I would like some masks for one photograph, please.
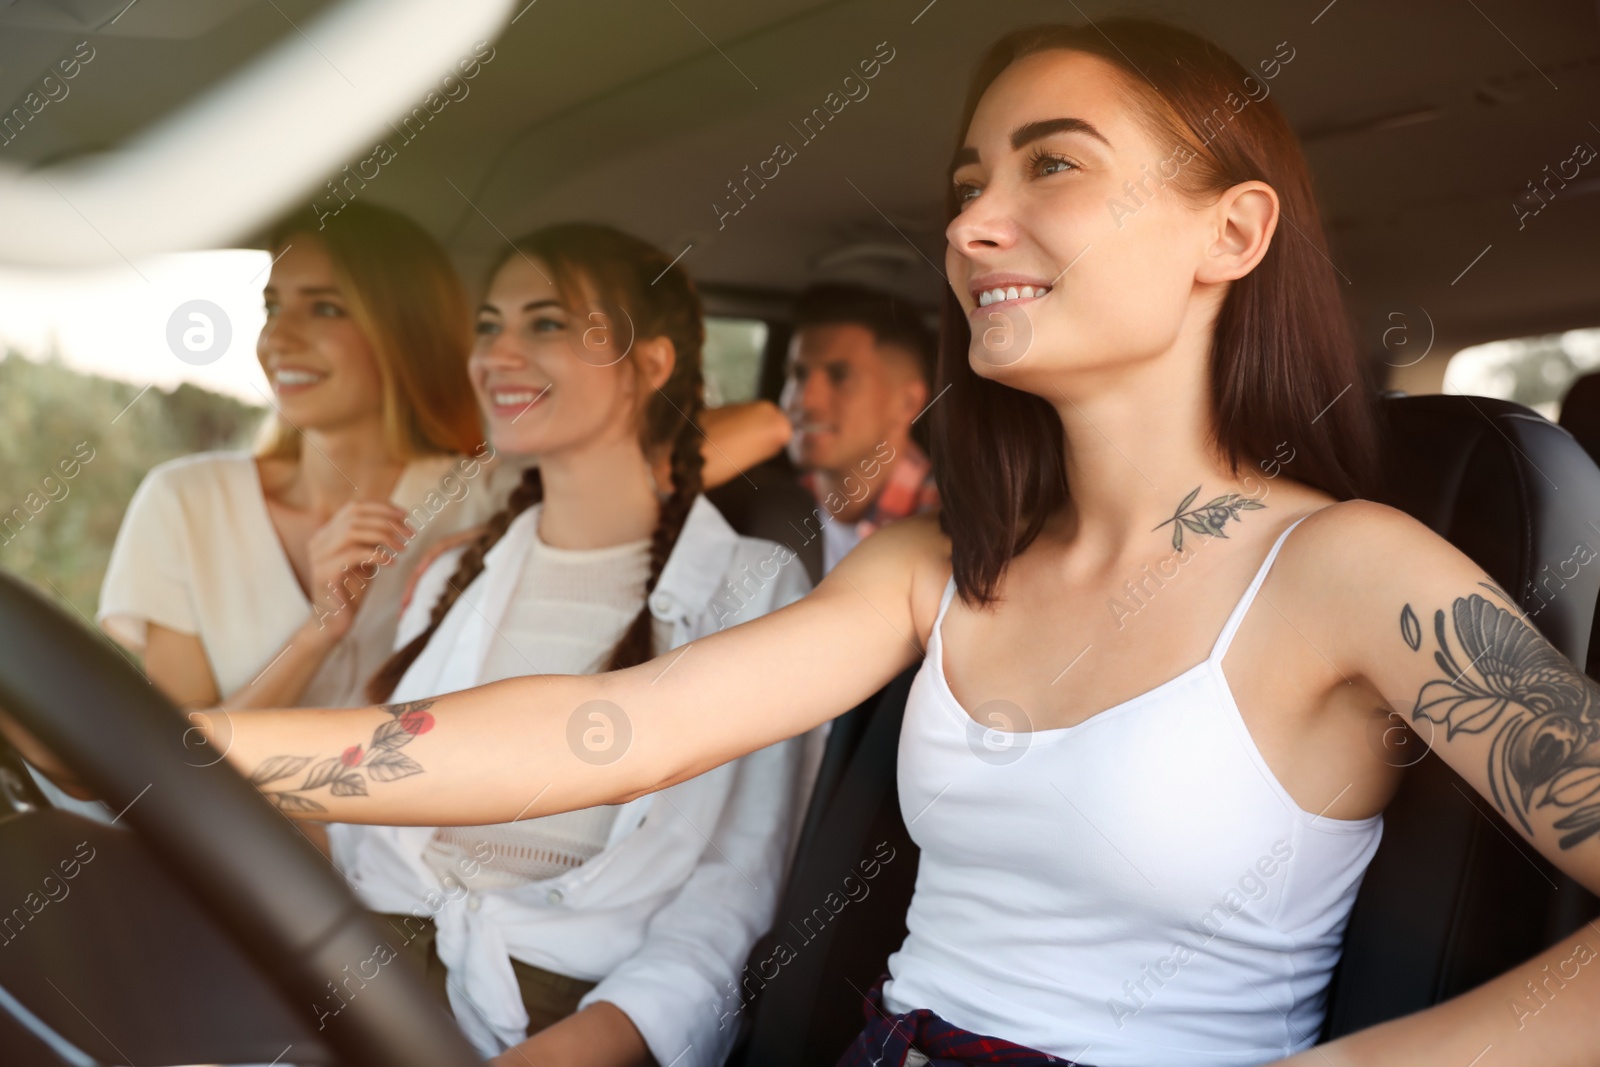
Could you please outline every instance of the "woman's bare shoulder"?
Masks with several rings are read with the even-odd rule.
[[[923,513],[888,524],[864,539],[855,553],[871,559],[873,568],[903,569],[908,576],[937,577],[940,585],[949,575],[951,550],[949,538],[940,527],[937,513]]]
[[[936,513],[908,517],[885,526],[867,537],[825,578],[821,588],[836,587],[864,595],[885,609],[892,605],[895,615],[906,611],[918,632],[924,635],[930,627],[951,572],[949,539],[940,528]]]
[[[1416,629],[1411,623],[1474,594],[1510,604],[1510,599],[1477,564],[1439,535],[1403,511],[1369,500],[1353,499],[1311,509],[1287,538],[1260,594],[1286,623],[1285,641],[1307,643],[1347,681],[1363,676],[1387,699],[1403,701],[1406,691],[1414,696],[1418,679],[1396,676],[1397,665],[1408,661],[1399,637]]]
[[[1382,601],[1385,607],[1399,589],[1415,588],[1420,583],[1428,586],[1473,585],[1484,577],[1480,568],[1462,552],[1417,519],[1393,507],[1365,499],[1354,499],[1325,506],[1308,515],[1284,548],[1286,578],[1306,592],[1349,605]]]
[[[1351,499],[1333,503],[1309,512],[1294,537],[1299,543],[1299,554],[1323,565],[1357,564],[1368,570],[1376,563],[1372,553],[1419,553],[1432,557],[1456,553],[1454,547],[1422,523],[1399,509],[1367,499]]]

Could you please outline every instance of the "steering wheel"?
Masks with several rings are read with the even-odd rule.
[[[276,989],[289,1005],[319,1004],[392,936],[355,899],[343,881],[311,844],[205,741],[195,724],[151,686],[126,659],[14,576],[0,573],[0,707],[55,754],[136,833],[159,868],[191,893],[269,987]],[[344,1064],[377,1067],[482,1067],[482,1060],[413,968],[388,966],[384,976],[323,1021],[319,1035]]]

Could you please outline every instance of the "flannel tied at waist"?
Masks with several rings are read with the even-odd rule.
[[[996,1038],[974,1034],[950,1023],[926,1008],[890,1016],[882,1006],[882,984],[889,975],[882,975],[865,996],[862,1009],[868,1023],[838,1062],[837,1067],[964,1067],[986,1064],[1006,1064],[1018,1067],[1085,1067],[1089,1066]]]

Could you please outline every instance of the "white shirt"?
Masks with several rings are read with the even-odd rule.
[[[102,586],[97,619],[105,630],[126,647],[142,654],[149,622],[200,638],[220,695],[227,695],[256,679],[313,611],[272,524],[254,457],[240,451],[189,456],[154,467],[136,491],[122,522]],[[470,457],[432,456],[409,463],[389,499],[408,512],[414,536],[392,564],[380,568],[366,591],[351,629],[330,652],[301,695],[299,706],[326,707],[362,705],[364,684],[392,651],[402,592],[413,568],[434,541],[481,522],[496,509],[488,464]]]
[[[831,572],[835,566],[860,543],[862,537],[856,524],[840,521],[836,516],[832,516],[822,525],[823,569],[824,574]]]
[[[539,537],[535,523],[514,592],[496,629],[505,640],[493,641],[484,662],[484,681],[530,674],[587,674],[602,671],[615,644],[643,606],[642,594],[650,570],[650,539],[596,549],[567,549],[550,546]],[[671,624],[655,619],[654,634],[659,649],[671,647]]]
[[[505,614],[494,627],[499,639],[492,641],[479,676],[482,683],[531,674],[589,674],[602,670],[619,639],[643,607],[642,596],[650,572],[651,538],[596,549],[566,549],[547,545],[538,534],[538,522],[534,520],[527,554]],[[605,847],[617,810],[614,804],[520,820],[494,827],[440,827],[423,857],[440,877],[452,875],[462,861],[481,860],[482,872],[473,878],[474,888],[512,887],[533,880],[553,878],[596,856]],[[655,647],[664,650],[672,645],[671,625],[653,619]]]
[[[739,975],[753,942],[770,924],[792,839],[820,756],[820,733],[760,750],[678,785],[619,806],[605,850],[581,866],[555,878],[491,892],[443,885],[421,857],[435,828],[331,825],[335,860],[368,908],[426,916],[436,922],[439,955],[451,973],[449,997],[463,1031],[487,1057],[526,1038],[527,1018],[509,958],[599,984],[579,1002],[609,1001],[626,1012],[661,1065],[713,1067],[726,1057],[734,1037]],[[696,500],[648,604],[655,619],[672,625],[672,648],[788,604],[809,590],[809,580],[792,551],[769,542],[738,536],[703,497]],[[477,686],[536,532],[537,507],[519,516],[485,559],[485,570],[454,605],[393,695],[400,702]],[[418,632],[455,561],[448,554],[426,572],[400,628],[399,642]]]

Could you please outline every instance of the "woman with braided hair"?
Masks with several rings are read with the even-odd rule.
[[[705,634],[796,600],[810,587],[804,571],[787,548],[737,535],[701,494],[703,462],[695,422],[702,403],[700,302],[687,274],[649,244],[607,227],[580,223],[548,227],[523,238],[495,270],[479,315],[469,370],[497,451],[535,456],[537,463],[475,541],[443,555],[425,572],[399,628],[398,650],[370,682],[370,698],[400,702],[392,727],[344,753],[338,771],[382,781],[411,773],[404,745],[431,725],[426,698],[513,676],[585,673],[634,666]],[[490,1056],[522,1041],[560,1062],[717,1064],[735,1031],[719,1022],[750,946],[770,921],[797,804],[803,742],[782,742],[648,799],[490,826],[331,828],[335,860],[364,902],[384,915],[481,1051]],[[578,757],[601,766],[622,758],[630,735],[625,715],[601,701],[574,717],[569,741]],[[311,798],[287,791],[280,802],[295,807]]]

